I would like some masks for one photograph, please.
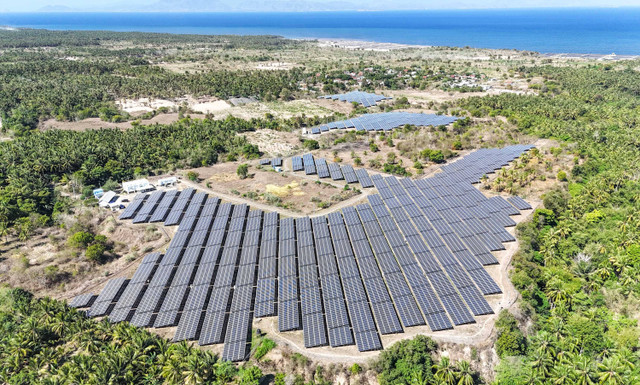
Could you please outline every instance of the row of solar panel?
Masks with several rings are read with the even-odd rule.
[[[337,100],[344,101],[351,103],[355,102],[356,103],[361,104],[365,107],[375,106],[378,102],[383,100],[392,99],[391,97],[386,97],[383,95],[372,93],[368,93],[360,91],[353,91],[343,94],[338,94],[321,96],[320,98]]]
[[[320,134],[331,130],[353,128],[358,131],[389,131],[406,125],[425,126],[434,126],[447,125],[454,122],[459,118],[440,115],[418,113],[400,112],[368,114],[359,117],[347,120],[333,122],[311,128],[311,134]]]
[[[306,175],[310,175],[317,174],[320,179],[331,177],[334,180],[344,180],[348,183],[360,183],[363,188],[369,188],[374,186],[366,170],[362,169],[355,170],[349,165],[343,165],[341,166],[337,163],[332,163],[328,164],[324,158],[314,158],[312,154],[306,154],[302,157],[297,156],[292,158],[293,171],[300,171],[304,169]]]

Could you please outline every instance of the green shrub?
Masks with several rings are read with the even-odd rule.
[[[189,171],[188,173],[187,171],[187,177],[190,181],[197,182],[199,177],[199,175],[198,173],[193,171]]]
[[[268,338],[261,338],[259,343],[255,350],[254,355],[255,360],[259,360],[265,356],[271,350],[276,347],[276,343],[272,340]]]
[[[249,166],[246,164],[242,164],[238,166],[237,171],[237,175],[242,179],[243,179],[247,178]]]
[[[79,248],[85,248],[94,241],[95,236],[92,233],[83,231],[78,231],[69,238],[67,242],[70,247]]]
[[[430,338],[425,336],[420,335],[410,340],[403,340],[382,351],[379,357],[373,364],[373,369],[379,373],[378,378],[380,385],[411,385],[416,374],[420,372],[424,383],[432,383],[434,379],[432,371],[433,360],[431,354],[436,351],[437,347],[436,343]]]
[[[104,245],[100,244],[93,244],[89,246],[88,245],[85,255],[88,260],[99,263],[103,261],[105,250],[106,252],[106,248]]]
[[[562,170],[557,173],[557,180],[562,181],[567,181],[567,175],[565,171]]]
[[[303,147],[309,151],[318,149],[320,148],[319,143],[318,141],[310,139],[304,139],[303,142]]]

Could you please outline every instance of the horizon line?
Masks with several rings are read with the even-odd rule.
[[[431,8],[433,9],[421,8],[391,9],[354,9],[332,10],[305,10],[297,11],[293,10],[273,11],[245,10],[247,11],[208,11],[186,10],[160,10],[156,11],[150,10],[81,10],[71,8],[67,10],[47,10],[42,8],[51,7],[56,7],[56,5],[41,7],[41,9],[28,11],[2,11],[0,14],[22,14],[45,13],[129,13],[149,14],[170,13],[273,13],[326,13],[349,12],[395,12],[418,11],[430,11],[434,12],[443,11],[478,11],[501,10],[505,11],[512,10],[536,10],[575,9],[635,9],[640,8],[640,5],[625,5],[573,6],[569,5],[563,6],[520,7],[516,6],[512,7],[494,7],[472,8]]]

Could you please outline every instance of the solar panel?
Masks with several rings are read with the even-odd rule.
[[[350,165],[344,165],[341,167],[341,171],[344,177],[344,180],[348,183],[353,184],[351,183],[356,183],[358,182],[358,178],[355,173],[353,169]]]
[[[163,191],[155,191],[147,198],[143,205],[138,211],[132,221],[132,223],[144,223],[148,222],[161,200],[164,196],[165,192]]]
[[[316,168],[314,160],[312,154],[307,154],[303,155],[303,163],[306,176],[307,175],[317,174],[316,173]]]
[[[85,308],[90,307],[98,296],[92,293],[85,293],[87,294],[82,294],[75,297],[70,301],[69,300],[68,306],[76,308]]]
[[[353,128],[358,131],[390,131],[408,124],[418,126],[425,126],[448,125],[460,118],[419,113],[395,112],[388,113],[377,113],[369,114],[343,121],[334,122],[327,125],[323,125],[311,128],[311,134],[318,134],[328,131],[334,127],[339,128]],[[368,97],[360,97],[359,101],[363,106],[367,107],[375,105],[375,100]]]
[[[157,207],[149,219],[149,223],[161,222],[165,221],[174,203],[177,199],[178,195],[178,190],[171,190],[166,192],[161,201],[159,202]]]
[[[134,198],[124,210],[119,217],[120,220],[125,220],[134,218],[138,211],[140,210],[148,196],[147,194],[143,193],[141,194],[137,194]]]
[[[525,200],[518,196],[513,196],[506,199],[515,207],[520,210],[529,210],[532,208],[530,204],[525,201]]]
[[[176,202],[174,204],[168,214],[165,221],[165,226],[169,226],[178,225],[182,219],[184,212],[190,201],[195,193],[195,189],[191,188],[186,189],[181,191],[177,198]]]
[[[358,169],[354,171],[362,188],[369,188],[374,187],[374,185],[366,170],[362,169]]]
[[[124,290],[128,284],[129,280],[123,277],[120,277],[109,280],[104,288],[100,293],[86,314],[90,317],[94,317],[108,315]]]
[[[292,159],[292,168],[294,172],[304,170],[304,166],[303,163],[302,158],[298,156],[294,156]]]
[[[329,171],[332,179],[335,180],[343,180],[344,178],[339,164],[335,163],[331,163],[328,167],[329,167]]]
[[[315,163],[318,177],[321,178],[326,178],[330,177],[330,173],[327,164],[326,160],[323,158],[317,158],[316,160],[315,158]]]

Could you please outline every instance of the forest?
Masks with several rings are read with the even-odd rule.
[[[631,384],[640,382],[638,310],[640,306],[640,185],[638,181],[640,166],[640,98],[640,78],[632,63],[615,70],[607,65],[592,65],[582,68],[535,67],[518,69],[524,77],[542,77],[544,83],[538,96],[504,95],[469,99],[459,104],[472,114],[504,116],[521,130],[545,138],[554,138],[574,146],[574,168],[566,180],[544,196],[544,208],[536,210],[532,220],[519,225],[518,232],[521,248],[513,263],[512,281],[522,295],[521,312],[534,323],[529,330],[507,313],[499,321],[496,348],[503,359],[497,370],[496,384]]]
[[[149,332],[126,323],[111,324],[107,319],[96,321],[58,301],[46,298],[40,299],[21,289],[4,289],[0,293],[0,382],[11,385],[94,384],[217,384],[257,385],[268,377],[253,360],[238,367],[232,363],[219,360],[217,355],[184,342],[176,344]],[[446,357],[438,360],[434,355],[438,345],[428,337],[419,336],[395,344],[372,363],[372,370],[379,375],[381,384],[427,385],[435,382],[468,385],[481,384],[480,379],[466,360],[453,363]],[[299,375],[293,376],[293,385],[328,385],[334,383],[330,373],[317,365],[313,381],[307,382]],[[285,385],[285,373],[278,372],[269,374],[276,385]],[[355,363],[349,370],[353,376],[358,374],[364,369]],[[253,349],[254,360],[267,353],[258,348]],[[300,360],[308,361],[298,354]]]
[[[187,118],[169,125],[140,126],[124,131],[113,129],[91,130],[83,132],[52,130],[34,133],[15,140],[0,143],[0,225],[5,231],[14,225],[17,233],[39,224],[48,224],[56,209],[57,196],[54,190],[56,182],[65,181],[89,189],[95,186],[101,186],[109,181],[116,184],[136,176],[153,174],[181,168],[196,167],[214,164],[229,157],[241,157],[252,159],[260,155],[258,147],[248,143],[245,137],[236,134],[252,130],[262,125],[260,121],[248,121],[232,118],[224,120],[193,120]]]

